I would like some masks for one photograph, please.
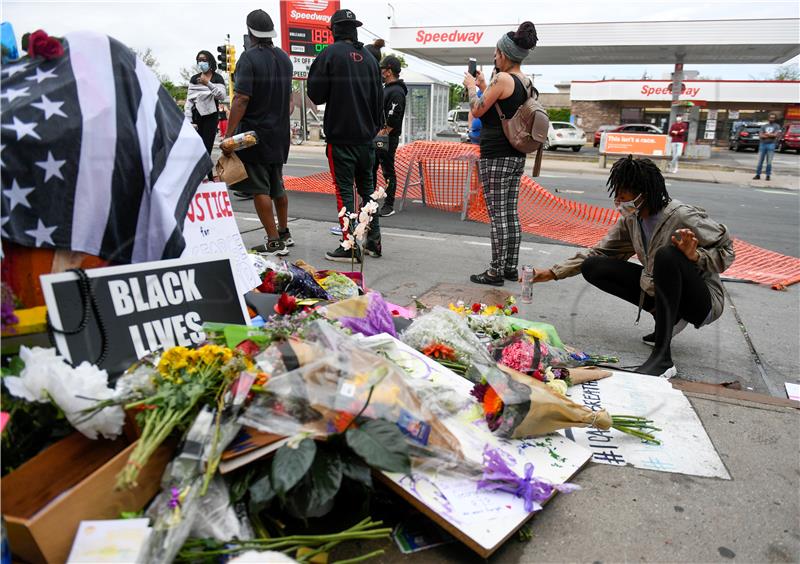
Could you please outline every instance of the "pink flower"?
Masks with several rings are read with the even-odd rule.
[[[504,365],[521,372],[526,373],[531,370],[534,358],[534,350],[531,345],[523,341],[516,341],[503,349],[500,362]]]

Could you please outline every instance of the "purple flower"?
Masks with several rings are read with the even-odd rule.
[[[2,291],[0,309],[0,325],[3,331],[9,330],[9,332],[15,332],[13,327],[20,321],[14,313],[15,307],[13,291],[11,289],[6,283],[2,283]]]
[[[537,511],[541,509],[541,503],[545,501],[556,491],[567,493],[580,489],[578,485],[570,484],[554,485],[548,482],[537,478],[533,476],[534,466],[530,463],[525,464],[525,477],[519,477],[503,460],[499,451],[491,448],[487,445],[484,450],[484,471],[483,478],[478,483],[478,489],[484,489],[492,491],[501,491],[510,493],[524,500],[524,507],[527,512]]]
[[[488,390],[489,386],[487,382],[483,381],[483,382],[475,384],[473,388],[470,392],[470,396],[471,395],[476,398],[478,402],[482,403],[487,390]]]
[[[371,336],[383,333],[396,337],[397,335],[392,316],[386,303],[380,294],[373,292],[369,294],[369,302],[364,317],[343,317],[339,319],[341,324],[356,333],[361,333],[367,336]]]
[[[170,488],[171,497],[168,503],[169,509],[174,510],[181,506],[180,495],[180,489],[175,487]]]

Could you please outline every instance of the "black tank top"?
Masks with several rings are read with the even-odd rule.
[[[510,143],[503,132],[500,118],[495,108],[491,106],[481,118],[482,127],[480,141],[480,154],[482,158],[520,157],[524,158],[525,154],[516,150]],[[511,74],[515,84],[514,91],[510,97],[498,101],[499,106],[506,118],[512,117],[518,109],[528,98],[528,92],[520,79],[516,75]]]

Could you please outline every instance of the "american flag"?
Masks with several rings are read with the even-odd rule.
[[[212,164],[200,138],[153,72],[123,44],[105,35],[82,31],[65,36],[65,55],[52,61],[22,59],[0,68],[0,162],[2,181],[2,237],[24,246],[65,249],[84,252],[121,264],[179,257],[184,247],[182,226],[191,199]]]

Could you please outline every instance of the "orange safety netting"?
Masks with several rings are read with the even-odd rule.
[[[477,171],[478,147],[470,144],[428,142],[418,141],[399,148],[396,154],[397,204],[401,205],[402,198],[424,201],[427,206],[451,212],[464,212],[467,219],[487,223],[489,219]],[[528,176],[523,176],[520,189],[519,208],[520,221],[524,232],[576,245],[588,247],[598,242],[617,219],[617,211],[581,203],[554,195]],[[800,282],[800,259],[784,255],[735,239],[736,260],[725,273],[725,277],[772,285],[776,289]],[[285,184],[288,190],[334,194],[334,188],[330,173],[325,172],[303,177],[286,177]],[[465,196],[468,203],[464,210]]]

